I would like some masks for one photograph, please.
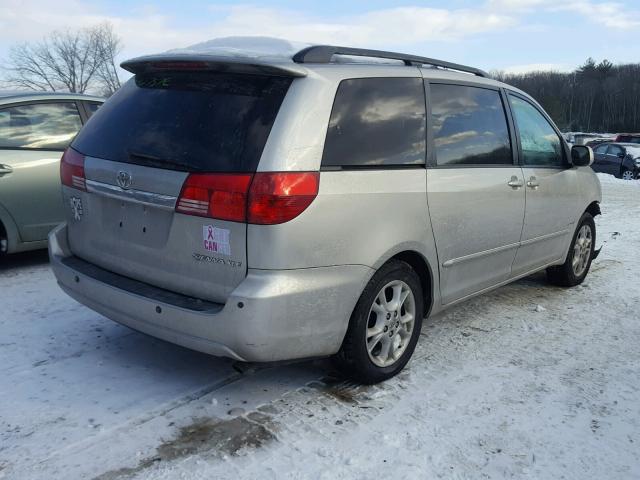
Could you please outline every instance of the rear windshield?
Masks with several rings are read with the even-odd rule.
[[[292,79],[283,77],[211,73],[176,72],[170,73],[137,75],[127,83],[93,115],[73,142],[73,148],[86,155],[114,161],[186,171],[234,172],[248,172],[255,171],[271,128]]]

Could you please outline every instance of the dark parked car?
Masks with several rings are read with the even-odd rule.
[[[633,134],[618,134],[615,139],[614,141],[618,143],[627,143],[640,144],[640,133],[637,133]]]
[[[611,174],[619,178],[630,180],[640,178],[640,145],[631,143],[605,143],[598,146],[594,149],[594,162],[591,168],[597,172],[601,172]]]

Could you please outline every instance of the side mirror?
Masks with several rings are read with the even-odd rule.
[[[582,145],[574,145],[571,149],[571,161],[574,166],[591,166],[594,161],[594,156],[593,151],[590,147]]]

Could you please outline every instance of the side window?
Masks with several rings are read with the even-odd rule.
[[[101,105],[100,103],[94,102],[84,102],[85,108],[86,111],[89,118],[96,112]]]
[[[609,145],[609,148],[607,152],[608,155],[615,156],[617,157],[624,153],[624,149],[617,145]]]
[[[549,166],[560,167],[565,166],[562,144],[558,135],[546,118],[530,103],[516,96],[509,95],[512,108],[522,147],[523,165]]]
[[[344,80],[339,85],[334,102],[329,123],[322,160],[322,166],[344,166],[349,167],[385,165],[419,165],[425,163],[425,148],[426,138],[424,89],[422,79],[416,78],[366,78]]]
[[[431,98],[432,120],[437,165],[512,165],[513,161],[510,138],[503,104],[498,91],[476,87],[442,84],[430,84]]]
[[[61,102],[57,103],[43,103],[20,105],[6,108],[0,111],[0,148],[63,150],[67,147],[81,127],[81,119],[75,103],[71,102]]]
[[[609,145],[605,144],[604,145],[600,145],[598,146],[594,149],[594,153],[601,154],[605,154]]]

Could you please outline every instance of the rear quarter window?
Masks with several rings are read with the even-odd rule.
[[[292,79],[283,77],[199,72],[168,72],[160,74],[135,75],[93,114],[73,143],[73,147],[83,154],[109,160],[186,171],[227,172],[251,172],[256,171],[265,143]]]
[[[101,105],[101,103],[95,102],[85,102],[84,105],[85,105],[85,109],[87,113],[87,116],[90,117],[98,110]]]
[[[416,165],[425,164],[425,104],[423,82],[418,78],[362,78],[344,80],[340,83],[335,97],[326,137],[322,161],[323,167],[362,167]]]
[[[81,119],[75,102],[56,102],[46,103],[23,104],[7,107],[0,110],[0,148],[48,150],[64,150],[69,144],[81,127]]]

